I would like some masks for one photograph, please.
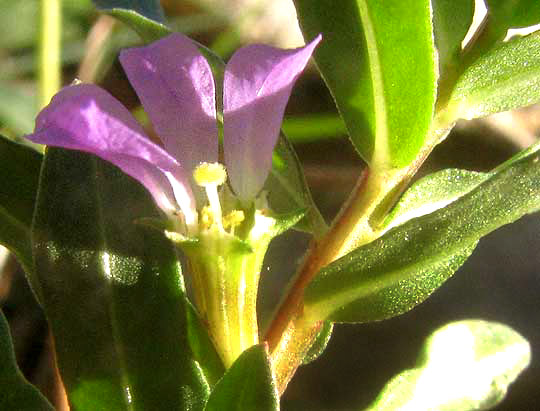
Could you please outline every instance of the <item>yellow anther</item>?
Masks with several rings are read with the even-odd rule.
[[[201,211],[199,224],[201,228],[207,230],[211,227],[214,222],[214,216],[212,211],[210,207],[209,206],[205,206]]]
[[[245,217],[244,212],[241,210],[234,210],[230,212],[230,213],[223,217],[223,225],[225,229],[231,228],[231,231],[234,232],[234,229],[244,221]]]
[[[216,163],[207,163],[205,162],[198,165],[195,169],[193,173],[193,177],[195,181],[199,186],[204,187],[211,185],[217,186],[221,185],[226,181],[227,175],[225,168],[222,164]]]

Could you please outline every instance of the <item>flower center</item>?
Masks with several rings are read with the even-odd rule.
[[[239,210],[234,210],[224,217],[223,216],[217,188],[226,182],[227,176],[226,169],[222,164],[216,163],[207,163],[205,162],[198,165],[193,172],[193,177],[197,185],[204,188],[207,196],[209,205],[202,209],[199,221],[199,229],[208,230],[215,226],[219,232],[224,233],[225,229],[229,229],[231,234],[234,234],[235,227],[242,223],[245,217],[243,211]]]

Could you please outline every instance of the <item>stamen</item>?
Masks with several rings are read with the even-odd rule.
[[[195,182],[200,186],[204,187],[208,198],[210,209],[213,215],[213,219],[220,231],[224,231],[222,223],[222,213],[217,188],[225,182],[227,177],[226,171],[224,166],[218,163],[202,163],[195,168],[193,175]]]
[[[206,206],[201,210],[199,224],[204,230],[208,230],[212,225],[214,222],[214,217],[210,207]]]
[[[196,167],[193,174],[194,179],[196,183],[200,186],[205,187],[208,185],[213,185],[220,186],[226,181],[227,175],[225,168],[222,164],[216,163],[209,163],[203,162]]]
[[[235,228],[243,222],[245,218],[244,212],[241,210],[233,210],[227,215],[223,218],[223,225],[225,229],[231,228],[230,229],[230,234],[234,235]]]

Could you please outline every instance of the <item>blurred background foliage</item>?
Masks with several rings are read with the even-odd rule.
[[[368,405],[389,379],[404,368],[412,367],[423,340],[436,328],[448,322],[466,318],[481,318],[508,324],[530,341],[534,351],[540,349],[540,317],[537,313],[540,288],[540,255],[537,243],[540,221],[536,214],[501,229],[481,242],[477,250],[456,275],[426,302],[411,312],[388,321],[358,326],[337,326],[327,352],[318,360],[300,369],[282,400],[283,410],[339,410],[360,409]],[[345,130],[330,95],[312,65],[293,91],[283,128],[297,150],[316,202],[329,222],[351,190],[364,165],[345,136]],[[303,44],[291,0],[162,0],[170,27],[193,37],[226,59],[242,44],[261,42],[282,47],[296,47]],[[101,84],[129,107],[136,109],[138,102],[117,61],[118,50],[141,43],[136,34],[110,17],[99,15],[90,0],[63,0],[62,56],[63,84],[68,84],[76,78]],[[32,130],[35,116],[38,111],[36,77],[39,0],[0,0],[0,134],[17,141]],[[499,114],[485,119],[459,123],[449,138],[435,150],[421,170],[419,176],[441,168],[456,167],[486,172],[536,140],[540,132],[540,108],[533,106],[516,112]],[[0,248],[0,303],[11,325],[18,360],[25,375],[54,402],[59,395],[46,323],[15,260]],[[307,246],[308,238],[301,233],[289,233],[272,244],[265,265],[269,270],[262,278],[260,300],[261,324],[265,324]],[[536,410],[540,400],[536,382],[540,379],[540,361],[534,360],[497,410]]]

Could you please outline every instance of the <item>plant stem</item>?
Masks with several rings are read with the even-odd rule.
[[[60,58],[61,48],[61,22],[62,18],[61,7],[61,0],[41,0],[40,15],[40,19],[38,77],[39,89],[39,104],[41,108],[48,104],[53,95],[59,90],[61,82],[61,62]]]
[[[378,227],[427,156],[440,139],[442,131],[431,134],[423,149],[412,164],[402,169],[380,170],[366,170],[359,179],[358,183],[342,211],[336,218],[330,230],[318,243],[313,243],[286,297],[280,307],[269,328],[265,338],[270,348],[272,365],[276,380],[278,391],[282,393],[306,354],[322,326],[324,318],[315,319],[304,316],[303,298],[304,290],[319,271],[325,266],[356,248],[372,241],[380,236],[382,232]]]
[[[85,83],[98,83],[106,70],[114,59],[112,58],[107,59],[106,57],[110,57],[111,49],[112,35],[116,26],[117,20],[110,16],[106,15],[102,15],[96,20],[88,35],[85,44],[86,51],[84,57],[80,63],[77,78]]]
[[[346,205],[327,234],[319,243],[313,244],[288,294],[269,329],[266,338],[270,346],[272,361],[279,391],[283,391],[320,329],[322,322],[308,322],[303,316],[303,306],[302,302],[304,290],[316,274],[325,266],[355,248],[376,238],[376,231],[373,230],[369,221],[385,198],[397,185],[403,178],[402,173],[381,173],[377,174],[366,170],[360,178],[358,184]]]

